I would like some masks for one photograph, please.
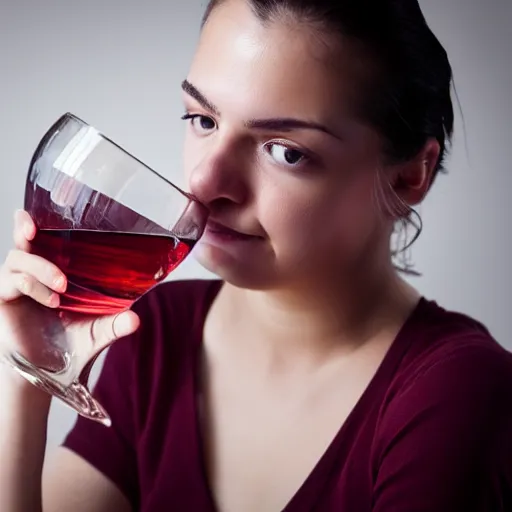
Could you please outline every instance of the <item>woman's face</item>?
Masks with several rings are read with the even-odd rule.
[[[323,278],[329,279],[342,275],[368,251],[387,242],[388,232],[375,201],[376,170],[381,161],[380,140],[375,132],[356,118],[353,111],[357,94],[358,59],[350,49],[331,37],[286,19],[262,24],[243,0],[227,0],[214,10],[204,29],[187,80],[183,83],[185,108],[189,117],[185,147],[185,168],[191,191],[211,209],[211,221],[195,253],[203,266],[234,285],[259,289],[283,286]]]

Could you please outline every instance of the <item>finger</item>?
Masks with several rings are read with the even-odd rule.
[[[25,236],[28,240],[32,240],[36,233],[37,229],[34,221],[28,212],[24,210],[17,210],[15,217],[15,225],[17,229],[21,229]]]
[[[47,307],[54,308],[58,307],[60,303],[60,299],[59,295],[48,288],[32,276],[24,273],[7,273],[3,272],[0,281],[0,301],[7,302],[12,301],[24,295]]]
[[[11,272],[6,270],[4,265],[0,271],[0,302],[7,302],[15,300],[23,295],[20,291]]]
[[[118,339],[129,335],[136,331],[140,324],[140,320],[138,316],[135,312],[129,310],[118,314],[104,317],[99,317],[92,321],[91,328],[91,333],[95,347],[95,350],[100,351],[109,346],[110,344]]]
[[[14,225],[13,236],[16,247],[21,250],[28,251],[30,248],[30,243],[34,238],[37,230],[34,222],[30,215],[25,210],[16,210],[14,217]]]
[[[55,265],[42,257],[19,250],[15,250],[10,251],[6,259],[5,266],[8,270],[14,273],[20,273],[30,275],[48,288],[56,292],[61,293],[65,291],[67,284],[67,280],[65,274]]]

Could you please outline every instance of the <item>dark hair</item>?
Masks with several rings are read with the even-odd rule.
[[[435,138],[442,149],[432,177],[432,183],[440,171],[444,171],[443,164],[453,131],[454,117],[451,95],[452,71],[446,52],[427,24],[417,0],[246,0],[258,18],[266,22],[286,13],[292,14],[300,21],[316,23],[356,43],[370,60],[371,69],[375,69],[371,80],[363,81],[359,115],[379,132],[384,142],[384,156],[389,163],[405,162],[417,156],[429,138]],[[406,248],[417,238],[421,229],[421,219],[411,208],[404,212],[403,207],[401,217],[416,227],[416,234]],[[203,21],[204,26],[212,12],[223,0],[210,0]],[[416,221],[411,218],[414,213],[417,217]]]

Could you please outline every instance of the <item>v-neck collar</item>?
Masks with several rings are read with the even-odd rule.
[[[415,328],[416,320],[428,303],[426,299],[422,297],[399,331],[370,382],[343,424],[309,474],[281,512],[312,512],[331,480],[330,476],[335,468],[339,470],[341,465],[346,460],[354,440],[370,409],[380,406],[387,389],[395,374],[414,336],[410,335]],[[189,370],[186,377],[190,380],[184,388],[188,394],[185,400],[187,404],[186,411],[194,417],[185,423],[194,427],[187,434],[190,451],[189,469],[193,474],[194,480],[201,483],[195,491],[202,495],[200,501],[210,508],[203,512],[218,512],[213,493],[208,481],[202,435],[200,412],[201,403],[200,396],[200,368],[203,344],[203,330],[207,314],[222,286],[222,281],[213,281],[207,291],[201,320],[194,323],[197,329],[194,333],[194,350],[190,350]]]

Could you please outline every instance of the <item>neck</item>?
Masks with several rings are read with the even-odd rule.
[[[365,268],[351,273],[351,278],[336,281],[317,279],[280,289],[261,291],[245,290],[228,287],[226,291],[231,310],[238,319],[238,326],[248,341],[254,338],[254,343],[264,350],[288,358],[292,357],[323,358],[335,352],[350,353],[372,338],[387,333],[393,338],[418,301],[418,294],[397,276],[395,271],[390,264],[389,269]]]

